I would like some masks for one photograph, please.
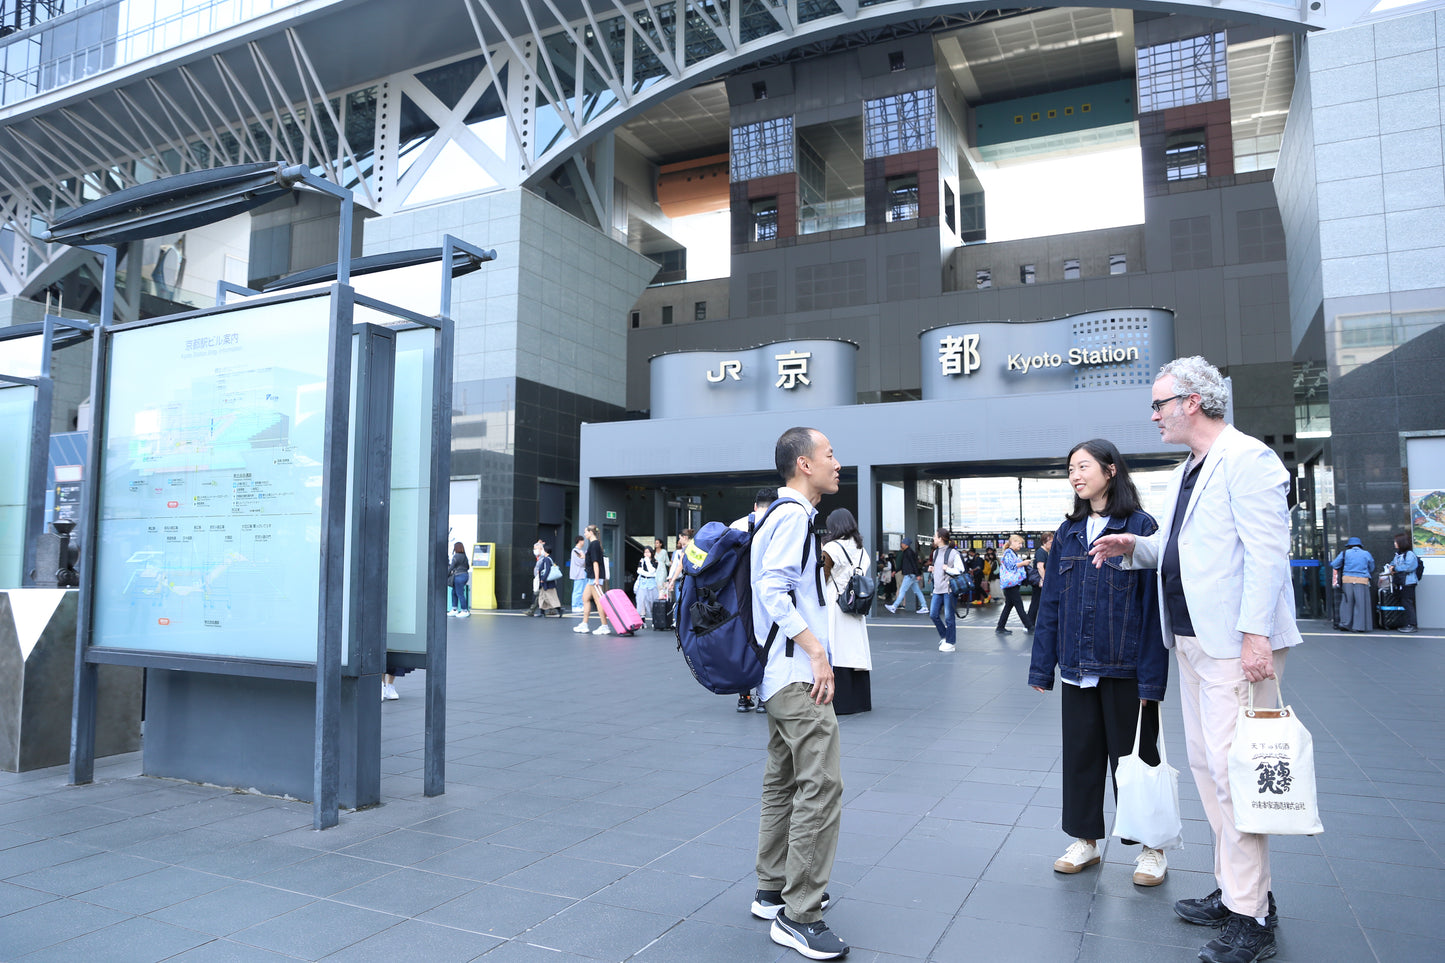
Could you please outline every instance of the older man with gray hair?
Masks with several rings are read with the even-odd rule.
[[[1289,647],[1299,644],[1289,560],[1288,472],[1273,450],[1224,421],[1229,392],[1221,372],[1197,355],[1164,364],[1153,386],[1151,406],[1163,443],[1188,445],[1191,454],[1172,476],[1168,507],[1154,536],[1114,535],[1099,537],[1089,550],[1097,566],[1110,557],[1125,555],[1125,568],[1156,568],[1164,644],[1175,650],[1180,673],[1181,702],[1190,766],[1215,839],[1215,891],[1204,898],[1177,900],[1174,911],[1187,922],[1223,928],[1199,953],[1205,963],[1251,963],[1274,955],[1276,915],[1270,884],[1268,837],[1236,830],[1227,763],[1240,708],[1254,684],[1277,678]],[[1256,705],[1278,705],[1278,681],[1255,695]]]

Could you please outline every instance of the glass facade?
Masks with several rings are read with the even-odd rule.
[[[1139,111],[1145,113],[1228,98],[1226,34],[1220,32],[1212,34],[1140,48],[1136,52],[1136,69]]]
[[[786,173],[794,171],[794,119],[790,116],[732,128],[731,136],[731,180],[735,182]]]
[[[930,88],[865,101],[865,158],[872,158],[900,154],[934,147],[936,143],[935,91]]]

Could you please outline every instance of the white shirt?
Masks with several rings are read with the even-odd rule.
[[[1086,520],[1086,538],[1088,543],[1092,544],[1104,530],[1110,520],[1110,516],[1095,516],[1091,514]],[[1060,679],[1065,683],[1083,688],[1093,688],[1098,686],[1100,677],[1096,675],[1083,674],[1078,682],[1065,678]]]
[[[802,564],[805,543],[815,539],[812,528],[816,510],[798,491],[783,486],[779,491],[779,498],[795,501],[803,510],[786,505],[775,508],[764,526],[753,534],[751,556],[752,604],[755,639],[764,644],[773,625],[780,627],[771,648],[758,695],[765,701],[787,684],[814,682],[809,656],[797,646],[791,659],[786,653],[788,639],[810,628],[832,663],[826,607],[819,604],[820,554],[815,543],[809,551],[806,569]],[[790,590],[796,595],[796,604],[789,594]]]

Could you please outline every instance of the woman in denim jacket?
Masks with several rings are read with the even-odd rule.
[[[1126,462],[1111,441],[1096,439],[1079,444],[1069,453],[1068,478],[1076,493],[1074,508],[1057,532],[1047,559],[1039,617],[1035,629],[1029,684],[1040,693],[1053,688],[1056,665],[1065,684],[1061,697],[1063,793],[1062,829],[1076,839],[1053,865],[1056,872],[1075,873],[1100,862],[1099,842],[1105,835],[1103,808],[1106,774],[1111,777],[1120,757],[1133,751],[1136,727],[1141,724],[1140,755],[1145,762],[1157,766],[1158,710],[1167,685],[1168,663],[1163,641],[1153,571],[1125,571],[1116,557],[1097,569],[1086,550],[1102,533],[1148,535],[1157,529],[1155,521],[1142,507]],[[1168,869],[1162,850],[1144,847],[1136,862],[1133,883],[1151,887],[1162,882]]]

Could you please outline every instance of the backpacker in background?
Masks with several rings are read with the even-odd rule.
[[[769,650],[777,631],[775,626],[762,646],[755,641],[752,611],[751,556],[752,538],[775,510],[787,510],[790,505],[802,510],[803,506],[790,498],[774,501],[748,531],[737,530],[719,522],[708,522],[698,531],[686,549],[674,609],[678,647],[696,680],[716,694],[740,694],[756,688],[762,681]],[[816,536],[809,535],[802,547],[802,569],[806,570]]]

